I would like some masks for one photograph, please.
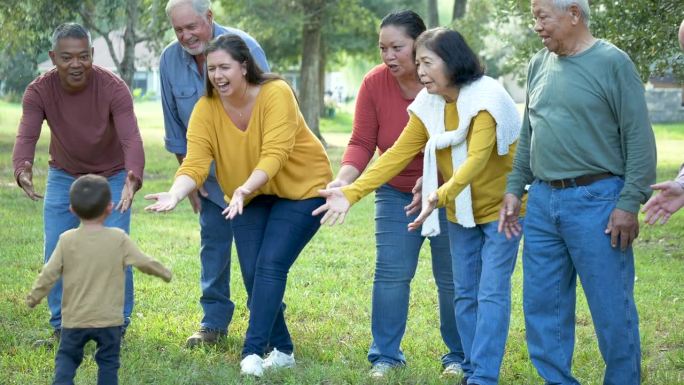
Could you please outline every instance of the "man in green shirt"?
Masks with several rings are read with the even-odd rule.
[[[604,384],[640,384],[640,346],[637,311],[634,301],[634,262],[631,244],[638,234],[637,212],[651,194],[650,184],[655,180],[656,153],[654,136],[649,122],[642,83],[629,56],[608,42],[594,38],[589,29],[589,9],[587,0],[531,0],[534,28],[545,47],[532,58],[528,68],[527,97],[522,130],[512,171],[507,180],[507,190],[501,210],[499,230],[511,235],[522,231],[517,219],[524,187],[530,185],[524,229],[524,308],[528,348],[532,362],[547,384],[580,384],[572,375],[571,364],[574,347],[576,279],[580,277],[593,319],[601,353],[606,365]]]

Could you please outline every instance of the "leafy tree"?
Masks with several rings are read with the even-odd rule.
[[[495,13],[494,4],[490,1],[480,1],[476,4],[471,2],[463,16],[452,21],[452,28],[460,32],[464,37],[468,44],[479,57],[485,66],[486,74],[493,77],[497,77],[506,72],[505,64],[511,53],[512,49],[499,39],[499,34],[509,32],[508,24],[495,24],[491,19],[491,15]],[[514,27],[513,29],[516,33],[518,29]]]
[[[230,10],[228,24],[242,29],[253,35],[263,47],[275,72],[282,72],[296,66],[300,69],[299,99],[302,112],[310,128],[319,138],[323,139],[319,131],[319,119],[324,91],[324,76],[326,68],[339,62],[344,55],[358,55],[368,57],[376,52],[378,19],[376,12],[386,12],[394,6],[396,2],[381,0],[374,1],[350,0],[297,0],[278,2],[267,0],[223,0],[220,7]],[[274,19],[273,15],[288,15]],[[374,3],[371,8],[367,3]]]
[[[0,25],[2,25],[2,34],[0,34],[0,51],[4,53],[0,57],[0,79],[3,83],[6,92],[13,94],[14,99],[21,96],[25,88],[33,79],[37,73],[37,57],[50,49],[50,35],[54,28],[64,20],[69,20],[72,14],[71,9],[49,1],[0,0],[0,8],[5,9],[0,15]]]
[[[428,28],[433,28],[439,26],[439,19],[438,4],[437,0],[427,0],[427,17],[426,24]]]
[[[11,11],[0,14],[0,23],[3,27],[3,33],[0,37],[0,47],[10,54],[25,54],[27,58],[36,58],[38,54],[50,48],[49,38],[51,33],[57,25],[69,21],[79,21],[95,35],[100,35],[105,39],[120,76],[130,87],[135,71],[135,45],[141,42],[148,42],[148,46],[158,54],[161,50],[165,35],[164,32],[168,30],[168,22],[163,10],[166,1],[160,0],[34,0],[28,1],[0,0],[0,6]],[[118,52],[111,38],[113,33],[122,33],[123,41],[123,53]],[[33,68],[37,65],[34,59]]]
[[[454,0],[454,3],[452,15],[452,20],[460,19],[461,18],[465,15],[466,9],[467,0]]]
[[[37,75],[35,59],[24,53],[21,53],[11,56],[5,60],[0,61],[0,79],[3,79],[2,84],[3,90],[6,94],[9,101],[16,102],[20,101],[24,91],[28,85]]]
[[[684,81],[684,57],[679,47],[677,36],[678,28],[684,15],[684,2],[677,0],[624,0],[620,2],[602,0],[591,2],[593,12],[592,27],[596,36],[607,39],[628,53],[636,65],[644,81],[651,75],[662,75],[670,71]]]
[[[169,30],[169,24],[164,11],[166,1],[160,0],[83,0],[77,10],[78,14],[83,22],[85,27],[103,37],[107,45],[110,55],[113,59],[119,75],[130,87],[135,73],[135,46],[140,43],[145,42],[156,54],[160,53],[163,47],[165,32]],[[112,39],[113,34],[121,34],[123,45],[123,52],[118,52]]]
[[[594,36],[611,42],[626,52],[634,62],[644,81],[650,76],[671,73],[680,79],[684,79],[684,58],[678,46],[677,32],[684,10],[684,2],[677,0],[594,0],[590,2],[591,12],[591,29]],[[531,28],[532,20],[529,1],[523,0],[489,0],[496,10],[494,17],[496,24],[509,26],[506,31],[499,31],[498,36],[512,50],[504,65],[505,72],[514,68],[524,71],[526,64],[534,53],[542,48],[542,44]]]

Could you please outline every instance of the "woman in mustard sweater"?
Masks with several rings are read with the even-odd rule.
[[[418,74],[425,87],[409,107],[410,118],[400,137],[372,166],[353,183],[342,188],[322,190],[321,195],[326,197],[326,204],[314,211],[314,216],[325,212],[322,223],[342,223],[350,206],[397,174],[424,148],[422,211],[416,219],[408,225],[408,230],[418,230],[425,236],[436,236],[441,232],[435,208],[446,207],[455,291],[455,311],[458,328],[465,355],[463,384],[489,385],[497,383],[507,335],[510,316],[510,280],[515,264],[520,237],[507,240],[504,234],[497,231],[500,206],[505,189],[506,176],[510,172],[521,121],[514,103],[497,81],[483,75],[483,70],[476,56],[458,32],[442,28],[425,31],[417,38],[415,45]],[[438,169],[446,182],[437,189]]]
[[[290,367],[294,365],[293,345],[285,321],[283,299],[288,271],[302,250],[320,227],[319,219],[310,216],[312,210],[324,202],[317,194],[332,178],[330,163],[322,145],[306,125],[291,87],[279,77],[263,73],[255,63],[244,41],[234,35],[223,35],[210,42],[206,49],[207,92],[196,104],[189,122],[187,156],[177,172],[173,185],[168,192],[147,195],[146,199],[157,200],[145,210],[161,212],[172,210],[178,202],[203,183],[208,174],[212,160],[216,163],[217,179],[230,205],[222,212],[231,223],[244,282],[248,295],[250,318],[242,353],[241,373],[260,377],[267,368]],[[268,346],[274,348],[266,359],[262,359]]]

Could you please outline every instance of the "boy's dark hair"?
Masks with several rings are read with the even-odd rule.
[[[111,193],[107,179],[97,175],[90,174],[79,177],[71,186],[69,195],[72,209],[79,218],[88,220],[96,218],[103,214],[111,201]]]
[[[468,45],[463,37],[459,32],[442,27],[438,27],[426,31],[419,36],[414,45],[414,56],[418,47],[422,46],[438,55],[444,61],[446,66],[447,76],[450,80],[452,85],[461,87],[481,78],[484,74],[484,70],[477,56]]]

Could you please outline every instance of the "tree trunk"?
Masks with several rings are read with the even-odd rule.
[[[454,0],[454,5],[453,9],[452,20],[460,19],[461,18],[465,15],[466,7],[467,0]]]
[[[427,4],[428,12],[428,28],[433,28],[439,26],[439,17],[437,0],[428,0]]]
[[[320,47],[319,68],[319,85],[320,83],[319,92],[319,116],[326,116],[325,97],[326,88],[327,86],[325,82],[326,58],[326,51],[324,39],[321,39]]]
[[[135,56],[136,34],[136,29],[139,16],[137,2],[136,0],[128,0],[126,4],[126,12],[127,14],[126,25],[123,36],[124,50],[121,62],[119,65],[120,76],[129,87],[130,90],[133,91],[133,80],[136,68],[135,67]]]
[[[325,144],[319,129],[319,116],[320,78],[319,72],[320,70],[321,36],[323,12],[323,0],[311,0],[305,2],[303,9],[306,12],[303,26],[301,66],[300,72],[301,84],[299,97],[301,110],[305,120],[312,132]]]
[[[139,18],[138,4],[138,0],[126,0],[126,25],[123,31],[122,41],[124,45],[123,49],[123,53],[120,58],[110,36],[111,31],[98,28],[95,19],[95,11],[92,7],[92,4],[83,3],[79,13],[83,20],[86,28],[97,33],[102,36],[106,43],[111,57],[115,65],[119,75],[132,92],[132,84],[135,71],[135,60],[136,30]]]

